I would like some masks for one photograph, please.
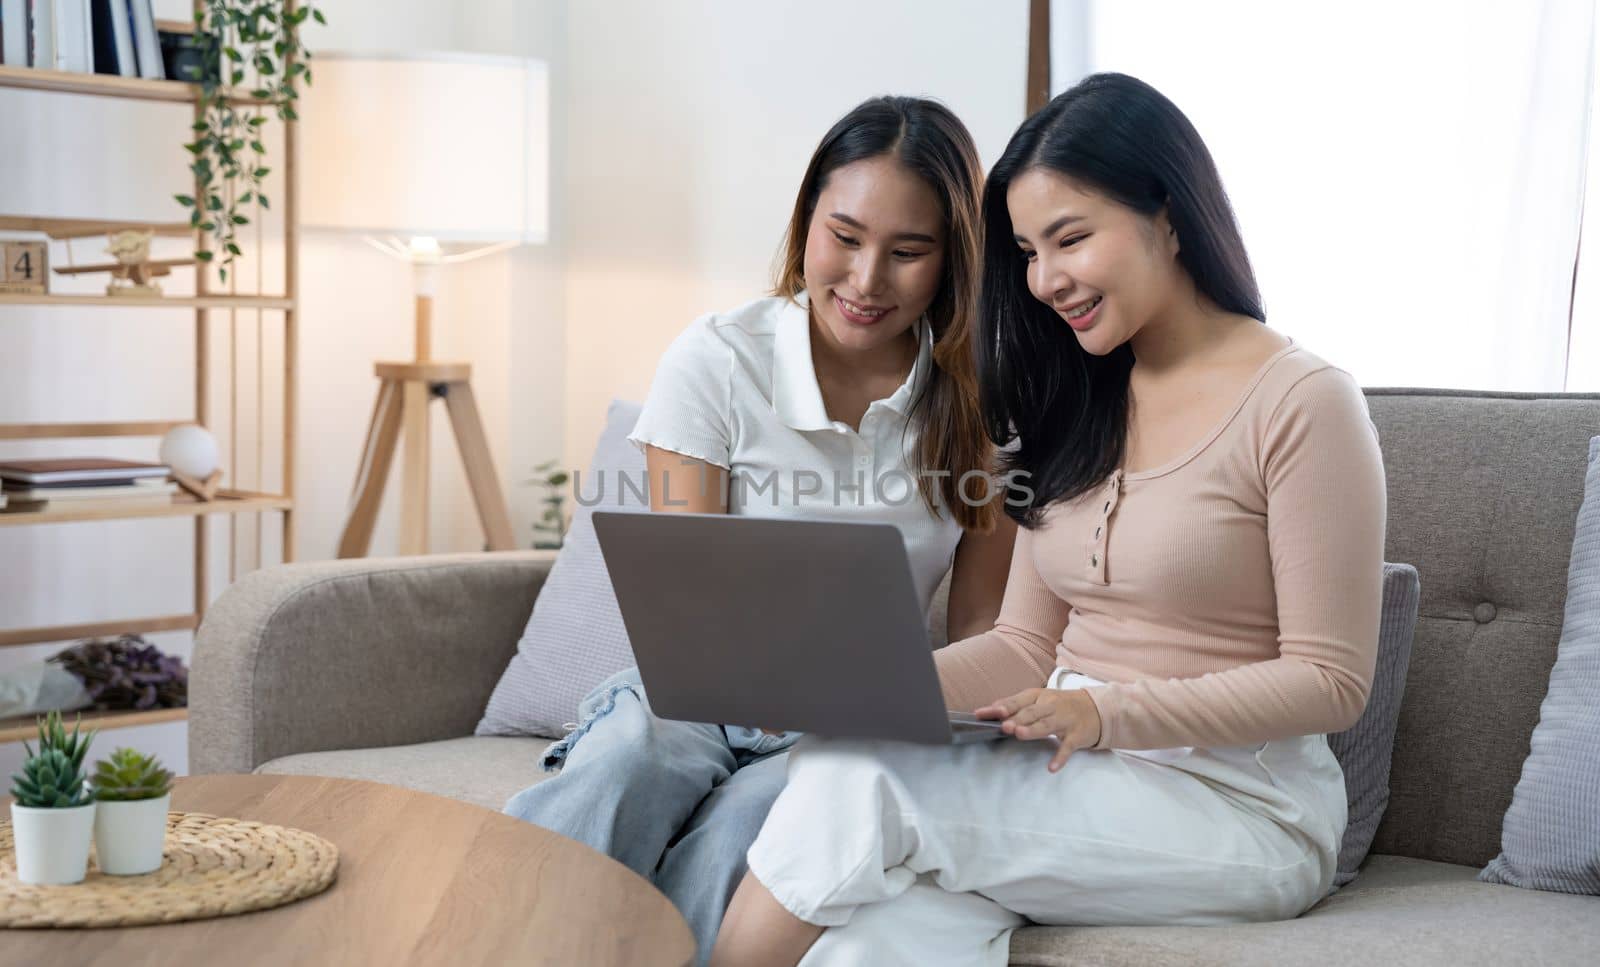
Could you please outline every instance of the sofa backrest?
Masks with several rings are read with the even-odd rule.
[[[1384,455],[1388,487],[1387,560],[1415,565],[1421,578],[1421,604],[1392,763],[1390,801],[1372,851],[1480,866],[1499,852],[1502,816],[1509,805],[1539,712],[1561,629],[1571,543],[1582,490],[1588,439],[1600,433],[1600,394],[1550,395],[1407,389],[1368,389],[1367,396]]]

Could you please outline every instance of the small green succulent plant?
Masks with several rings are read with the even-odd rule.
[[[46,748],[35,754],[30,748],[21,772],[13,775],[14,783],[11,792],[18,805],[31,808],[71,808],[86,805],[92,801],[86,788],[83,770],[73,766],[69,757],[58,749]]]
[[[19,805],[32,808],[71,808],[85,805],[93,801],[85,782],[83,760],[97,732],[92,730],[86,735],[81,734],[81,715],[70,736],[65,731],[59,711],[52,711],[45,719],[39,721],[39,749],[37,753],[24,741],[26,755],[21,772],[12,775],[14,782],[11,793]]]
[[[59,749],[71,759],[75,767],[82,767],[88,749],[97,734],[97,730],[92,730],[85,734],[80,734],[82,717],[78,716],[70,736],[65,730],[61,714],[58,710],[53,710],[42,720],[36,720],[38,726],[40,751],[50,748]]]
[[[170,790],[173,775],[165,770],[154,756],[143,754],[133,748],[117,748],[109,758],[98,761],[91,783],[94,799],[102,801],[133,801],[155,799],[167,794]]]

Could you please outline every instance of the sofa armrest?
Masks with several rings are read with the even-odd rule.
[[[229,587],[209,609],[196,635],[189,686],[189,765],[191,773],[248,773],[263,762],[295,753],[408,744],[471,735],[512,654],[555,556],[547,550],[293,563],[253,572]]]

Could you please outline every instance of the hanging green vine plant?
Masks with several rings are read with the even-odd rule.
[[[203,0],[196,9],[194,39],[199,64],[187,70],[200,86],[199,115],[193,126],[194,140],[184,146],[191,155],[197,193],[175,195],[178,202],[190,210],[189,224],[203,233],[195,257],[203,264],[215,264],[224,282],[234,259],[242,254],[235,235],[237,228],[251,223],[245,212],[253,202],[269,209],[270,201],[261,188],[269,172],[261,130],[269,118],[254,106],[271,107],[280,120],[296,121],[297,85],[312,82],[308,51],[300,40],[300,28],[309,18],[326,25],[323,13],[309,4],[290,6],[289,0],[268,0],[252,3],[235,0]],[[235,103],[248,74],[247,65],[254,70],[254,87],[247,92],[253,104]]]

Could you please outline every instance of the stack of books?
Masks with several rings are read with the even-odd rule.
[[[166,73],[160,30],[153,11],[153,0],[0,0],[0,65],[82,73],[95,73],[163,80]]]
[[[170,468],[164,465],[103,458],[55,458],[0,461],[0,509],[6,512],[40,510],[52,503],[92,500],[100,504],[129,502],[142,507],[151,501],[168,502],[177,491],[177,485],[169,480]]]

